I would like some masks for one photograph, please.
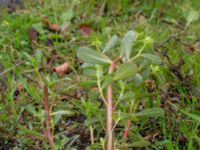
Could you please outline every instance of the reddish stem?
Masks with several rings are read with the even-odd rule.
[[[127,139],[130,127],[131,123],[131,120],[128,120],[127,125],[126,127],[123,135],[124,139]]]
[[[130,118],[127,122],[127,124],[125,128],[123,136],[125,140],[128,138],[129,130],[131,126],[131,122]],[[131,114],[135,111],[135,107],[133,103],[133,107],[131,104],[131,108],[130,113]]]
[[[107,144],[107,150],[113,150],[113,131],[112,133],[113,123],[112,117],[113,109],[113,93],[112,84],[110,84],[107,89],[107,131],[106,129],[107,135],[107,139],[108,137]],[[112,74],[115,68],[115,63],[113,62],[112,64],[111,62],[108,73],[111,74]]]
[[[44,108],[46,112],[47,115],[45,119],[46,131],[45,130],[46,137],[49,143],[51,149],[53,150],[54,148],[54,144],[53,135],[51,131],[50,125],[51,121],[51,109],[49,107],[48,92],[48,88],[45,84],[44,89]]]

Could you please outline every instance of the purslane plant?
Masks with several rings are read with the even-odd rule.
[[[143,44],[139,50],[133,49],[133,45],[135,40],[137,39],[137,35],[135,31],[129,30],[124,36],[121,41],[115,34],[108,42],[102,52],[96,51],[90,48],[86,47],[82,47],[77,50],[77,57],[83,61],[83,62],[95,65],[100,65],[104,68],[107,68],[107,72],[108,76],[107,80],[105,84],[107,88],[107,96],[104,96],[103,90],[100,84],[101,84],[99,80],[97,80],[97,85],[99,89],[100,95],[106,106],[107,113],[106,118],[106,140],[107,138],[106,145],[106,150],[114,150],[113,141],[114,141],[113,136],[113,131],[115,126],[113,123],[113,111],[117,104],[113,105],[113,89],[113,83],[119,81],[125,81],[130,80],[135,82],[132,83],[140,85],[149,73],[149,66],[152,64],[156,64],[156,65],[161,63],[161,59],[157,56],[149,53],[144,53],[144,50],[151,41],[152,40],[148,37],[143,40]],[[118,43],[120,43],[120,52],[114,51]],[[128,123],[130,127],[130,120]]]

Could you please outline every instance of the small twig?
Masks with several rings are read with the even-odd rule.
[[[46,128],[45,135],[46,133],[46,137],[49,143],[51,150],[55,149],[54,148],[54,145],[53,134],[52,134],[50,126],[51,122],[51,108],[49,107],[48,96],[48,88],[45,84],[44,89],[44,108],[46,112],[46,116],[47,115],[45,119]]]
[[[161,19],[162,22],[170,25],[174,25],[178,28],[182,30],[185,30],[185,28],[179,24],[176,24],[167,20],[163,19]]]
[[[80,97],[75,96],[77,95],[72,95],[65,93],[60,93],[61,95],[61,100],[66,100],[64,99],[68,100],[69,98],[74,99],[80,100]]]

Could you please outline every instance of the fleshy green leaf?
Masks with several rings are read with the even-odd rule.
[[[147,59],[143,59],[139,62],[138,66],[139,70],[140,70],[148,66],[149,65],[149,61],[145,60]]]
[[[135,114],[136,117],[157,117],[164,116],[164,110],[161,108],[148,108],[150,109],[146,109],[142,111]]]
[[[108,42],[103,50],[103,53],[107,52],[113,49],[113,48],[116,44],[118,40],[118,38],[115,34]]]
[[[114,75],[114,80],[121,80],[126,79],[133,76],[137,73],[138,69],[136,65],[137,64],[131,63],[124,63],[123,65],[122,63],[116,71]]]
[[[162,62],[161,58],[155,55],[149,54],[143,54],[143,57],[147,59],[150,63],[159,65],[159,64],[163,63]]]
[[[105,55],[99,52],[95,51],[90,48],[86,47],[82,47],[77,50],[77,54],[78,58],[80,58],[82,61],[93,64],[107,64],[111,63],[111,60]]]
[[[135,74],[135,76],[133,78],[133,79],[135,86],[138,86],[142,84],[143,83],[143,79],[141,75],[139,73]]]
[[[62,16],[62,20],[63,22],[70,21],[72,18],[74,14],[74,13],[70,8],[69,10],[63,13]]]
[[[54,115],[69,115],[70,116],[74,114],[74,112],[67,110],[59,110],[59,111],[51,113],[52,117]]]
[[[151,71],[151,70],[150,66],[146,66],[145,68],[140,71],[140,75],[142,76],[143,80],[145,80],[149,78]]]
[[[121,47],[121,51],[122,55],[124,55],[126,57],[127,61],[130,57],[132,50],[133,43],[136,37],[136,33],[134,31],[130,30],[131,31],[128,31],[125,35],[122,40]]]

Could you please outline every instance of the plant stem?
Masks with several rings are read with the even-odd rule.
[[[146,42],[141,49],[139,51],[134,57],[129,60],[132,61],[133,61],[142,56],[141,55],[141,54],[146,46]]]
[[[113,150],[113,130],[112,132],[113,124],[112,116],[113,110],[113,93],[112,84],[110,84],[107,89],[107,129],[106,129],[108,141],[107,139],[107,150]],[[111,74],[112,74],[115,68],[115,63],[113,62],[112,64],[111,62],[108,73]]]
[[[123,135],[124,139],[127,139],[130,127],[131,123],[131,120],[128,120],[127,122],[127,126],[126,127]]]
[[[90,126],[90,134],[91,144],[94,144],[94,137],[93,128],[94,127]]]
[[[126,142],[126,140],[128,137],[129,131],[131,126],[131,122],[130,118],[127,122],[127,124],[124,131],[123,136],[123,137],[125,141],[124,142]],[[130,110],[130,114],[134,115],[135,111],[136,107],[137,109],[137,104],[134,100],[131,104]],[[124,143],[124,144],[125,144],[126,143]]]
[[[51,120],[51,110],[49,106],[48,99],[48,88],[45,84],[44,89],[44,108],[46,112],[47,115],[45,119],[46,128],[45,135],[46,133],[46,137],[49,143],[51,150],[55,149],[54,148],[54,142],[53,137],[50,126]]]

